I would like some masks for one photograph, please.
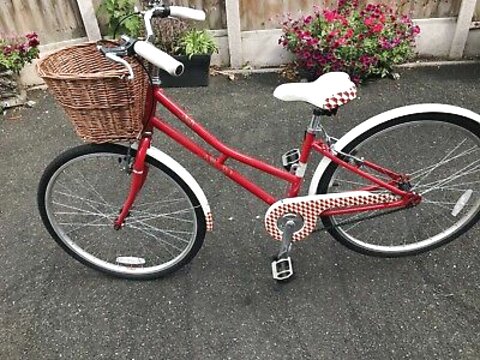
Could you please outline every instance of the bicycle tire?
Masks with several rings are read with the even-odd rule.
[[[342,152],[364,158],[402,173],[412,174],[412,190],[424,195],[422,201],[419,205],[399,211],[389,213],[385,209],[385,215],[362,220],[373,212],[359,213],[348,216],[339,216],[321,217],[324,226],[331,235],[342,244],[353,250],[364,254],[383,257],[398,257],[419,254],[444,245],[463,234],[476,224],[480,217],[480,124],[475,120],[455,114],[429,112],[414,114],[393,118],[361,133],[342,148]],[[347,191],[359,186],[369,184],[366,180],[350,173],[332,162],[326,168],[317,185],[317,194]],[[462,217],[453,216],[453,209],[461,197],[469,190],[473,191],[470,198],[460,213]],[[356,222],[341,226],[337,223],[352,221]],[[464,137],[458,144],[451,139]],[[393,135],[400,138],[401,142],[395,142]],[[444,143],[451,147],[441,149]],[[375,214],[382,215],[382,211],[376,211]],[[429,160],[428,165],[423,165]]]
[[[118,214],[128,193],[131,176],[124,170],[127,159],[127,147],[115,144],[87,145],[73,148],[61,154],[46,168],[40,181],[37,198],[40,214],[45,227],[54,239],[68,254],[85,265],[113,276],[130,279],[152,279],[166,275],[180,268],[191,261],[202,246],[206,230],[206,219],[198,199],[185,181],[170,168],[148,155],[146,160],[149,170],[147,179],[132,208],[121,230],[114,230],[113,221]]]

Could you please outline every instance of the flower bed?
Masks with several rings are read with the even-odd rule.
[[[4,36],[0,35],[0,107],[5,108],[22,104],[26,98],[23,88],[18,78],[19,73],[27,63],[31,63],[34,59],[38,57],[39,52],[38,48],[39,42],[37,34],[33,32],[22,36]]]
[[[392,66],[406,61],[414,57],[414,40],[420,31],[419,27],[414,25],[411,18],[406,15],[396,13],[392,8],[385,4],[367,4],[363,6],[358,6],[358,0],[340,0],[336,8],[321,10],[315,6],[313,10],[313,14],[296,18],[287,15],[282,24],[283,34],[279,40],[280,44],[295,55],[294,67],[300,72],[306,73],[313,79],[324,73],[332,71],[344,71],[350,74],[352,80],[358,83],[370,76],[374,75],[383,77],[392,73]]]

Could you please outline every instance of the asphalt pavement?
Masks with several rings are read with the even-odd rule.
[[[0,359],[383,359],[480,359],[480,228],[478,224],[468,233],[447,246],[419,256],[396,259],[374,258],[352,252],[324,233],[316,233],[294,248],[296,277],[292,282],[279,285],[270,278],[270,259],[279,245],[270,239],[263,227],[263,216],[267,208],[262,202],[164,137],[157,134],[154,144],[175,158],[191,171],[203,188],[211,204],[215,227],[197,256],[189,265],[168,277],[151,281],[128,281],[109,277],[85,267],[64,253],[43,228],[36,206],[36,190],[42,171],[58,153],[80,143],[63,113],[47,92],[39,90],[29,93],[36,106],[7,112],[0,121]],[[169,90],[170,94],[211,131],[228,144],[277,165],[281,165],[281,154],[299,144],[312,111],[307,104],[283,103],[271,95],[275,87],[285,81],[273,73],[245,77],[238,75],[234,81],[222,76],[213,77],[208,88]],[[439,102],[461,106],[480,113],[480,64],[402,69],[399,80],[384,79],[370,82],[360,88],[359,98],[340,109],[337,117],[326,121],[325,126],[337,137],[367,118],[395,107],[422,102]],[[243,167],[237,167],[273,192],[283,191],[285,184]]]

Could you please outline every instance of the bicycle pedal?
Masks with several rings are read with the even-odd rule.
[[[282,155],[282,164],[285,169],[290,172],[290,169],[291,171],[293,165],[298,164],[300,157],[301,154],[299,149],[295,148],[286,152],[286,153]]]
[[[293,268],[291,258],[290,256],[287,257],[272,261],[272,275],[275,280],[281,281],[289,279],[293,274]]]

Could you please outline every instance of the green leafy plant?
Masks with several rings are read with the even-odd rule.
[[[359,7],[358,0],[339,0],[337,8],[321,10],[316,6],[312,14],[295,19],[287,15],[282,24],[283,34],[278,42],[295,55],[294,67],[297,71],[307,73],[313,78],[330,71],[344,71],[350,74],[352,80],[358,83],[370,76],[385,76],[393,73],[392,66],[406,61],[414,56],[414,40],[420,31],[419,27],[414,25],[410,17],[396,12],[386,4],[366,4]]]
[[[183,34],[182,38],[180,40],[180,47],[177,52],[189,56],[190,58],[195,54],[211,54],[215,52],[218,52],[218,48],[213,38],[207,31],[201,30],[191,29]]]
[[[128,16],[134,13],[134,9],[136,2],[135,0],[103,0],[100,5],[97,11],[98,14],[107,18],[108,35],[112,36],[120,34],[127,34],[133,36],[138,36],[142,29],[142,21],[140,17],[136,16]],[[117,34],[113,33],[117,30]]]
[[[31,63],[36,58],[38,58],[39,52],[38,45],[39,47],[39,41],[38,36],[34,31],[23,36],[14,35],[14,36],[0,36],[0,71],[12,71],[15,73],[19,73],[27,63]]]

